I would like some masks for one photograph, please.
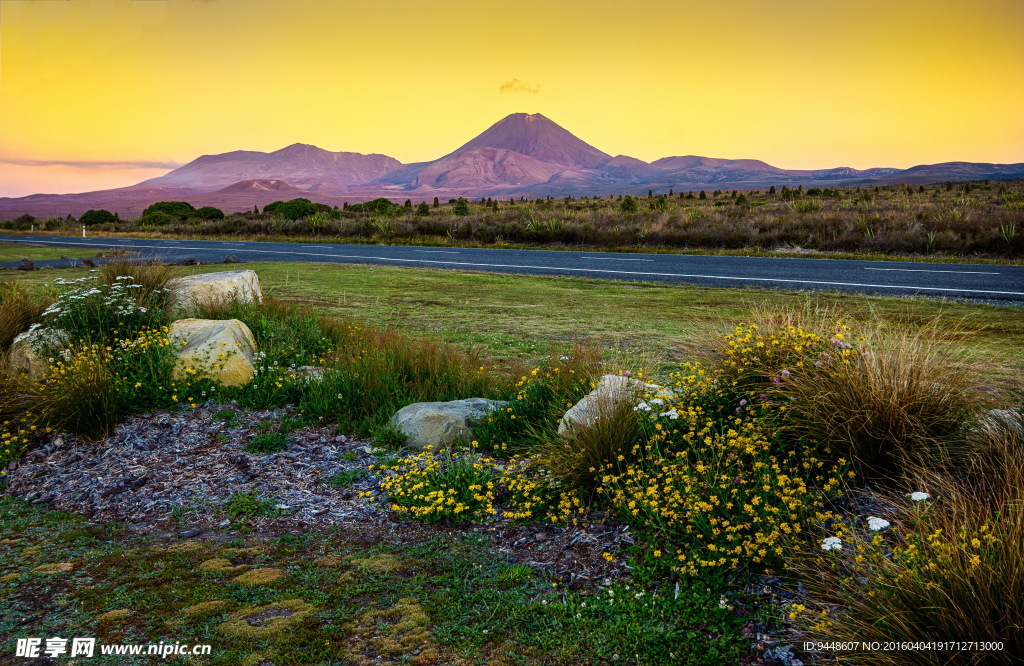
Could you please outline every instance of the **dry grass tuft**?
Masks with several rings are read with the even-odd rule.
[[[25,331],[34,323],[41,322],[43,312],[47,306],[44,300],[32,294],[26,286],[16,283],[0,282],[0,352],[7,350],[17,335]]]

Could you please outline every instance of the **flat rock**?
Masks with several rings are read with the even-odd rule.
[[[475,436],[471,428],[482,421],[488,413],[508,403],[480,398],[471,398],[457,401],[413,403],[399,410],[390,420],[390,425],[407,436],[407,444],[414,448],[425,448],[430,446],[437,450],[448,447],[458,440],[469,443]]]
[[[213,307],[222,306],[233,301],[245,303],[256,301],[262,303],[262,294],[257,274],[251,270],[234,270],[179,277],[168,281],[165,287],[171,291],[175,308],[182,312],[195,313],[204,307]]]
[[[253,359],[256,349],[256,342],[250,329],[238,319],[227,320],[181,319],[171,325],[169,335],[170,339],[185,344],[178,354],[174,371],[175,379],[193,375],[206,376],[226,386],[237,386],[247,384],[255,374]]]

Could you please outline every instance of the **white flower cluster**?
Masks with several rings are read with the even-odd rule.
[[[922,492],[916,492],[908,494],[908,496],[911,501],[917,502],[929,500],[931,497],[928,493]]]
[[[837,537],[826,537],[823,541],[821,546],[822,550],[829,551],[842,549],[842,540]]]
[[[652,413],[652,418],[668,418],[672,420],[678,419],[678,412],[674,409],[670,409],[666,411],[659,411],[656,417],[652,412],[655,406],[664,407],[667,400],[673,400],[678,396],[670,389],[661,386],[657,384],[645,383],[643,386],[647,393],[645,400],[641,400],[634,408],[634,411]]]
[[[867,520],[869,530],[874,531],[879,531],[887,528],[890,526],[890,522],[884,519],[876,517],[868,517]]]

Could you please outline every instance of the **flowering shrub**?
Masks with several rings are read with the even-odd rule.
[[[492,459],[486,457],[472,458],[454,455],[448,452],[438,456],[429,448],[416,455],[400,459],[389,465],[375,465],[370,467],[371,471],[383,473],[380,484],[382,490],[388,493],[392,501],[391,510],[407,514],[429,523],[447,518],[458,523],[495,514],[495,472]]]
[[[6,469],[9,463],[19,458],[25,451],[34,438],[42,434],[52,432],[49,428],[41,429],[36,425],[27,425],[22,422],[5,421],[0,426],[0,480],[7,473]]]
[[[58,277],[54,282],[59,291],[55,301],[41,314],[48,327],[66,331],[73,340],[85,340],[91,342],[109,341],[119,336],[123,339],[128,338],[145,329],[159,328],[167,320],[161,307],[148,305],[150,301],[156,302],[163,298],[164,290],[154,291],[150,298],[146,299],[136,295],[144,287],[134,283],[131,276],[119,276],[109,285],[99,284],[96,276],[88,276],[74,280],[64,280]]]
[[[721,387],[727,387],[729,393],[741,399],[760,394],[777,395],[784,385],[823,368],[834,361],[846,363],[855,355],[849,327],[837,320],[834,333],[830,336],[807,330],[800,326],[786,325],[774,330],[764,329],[756,324],[741,324],[730,334],[725,336],[719,352],[721,357],[717,367]]]
[[[645,440],[632,451],[633,461],[624,455],[607,466],[600,491],[622,516],[644,534],[658,561],[684,574],[714,568],[773,568],[779,565],[787,547],[811,524],[825,520],[822,505],[838,493],[844,461],[832,465],[816,457],[811,450],[787,447],[774,436],[770,416],[784,408],[764,404],[743,406],[740,414],[719,419],[709,415],[700,404],[700,393],[694,390],[707,384],[707,374],[697,370],[678,377],[673,390],[657,389],[636,407],[647,415]]]
[[[505,454],[527,453],[537,441],[538,430],[556,428],[558,420],[567,409],[594,388],[593,382],[598,372],[599,353],[593,348],[577,346],[571,355],[553,357],[521,377],[514,387],[514,396],[507,405],[496,411],[474,430],[482,449]]]

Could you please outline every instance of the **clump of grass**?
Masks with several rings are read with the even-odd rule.
[[[257,489],[247,493],[239,492],[232,495],[223,505],[224,512],[233,519],[249,518],[259,516],[274,516],[278,515],[275,502],[262,496]]]
[[[139,286],[136,296],[140,304],[147,304],[151,307],[162,308],[168,303],[164,291],[167,281],[174,277],[176,269],[172,266],[153,261],[149,261],[122,256],[109,258],[99,269],[99,276],[100,282],[108,287],[115,285],[120,281],[130,278],[130,283]]]
[[[52,428],[81,436],[87,439],[97,439],[109,434],[118,418],[114,377],[110,371],[106,351],[97,345],[87,346],[69,347],[65,356],[55,362],[46,375],[43,382],[33,387],[34,411],[41,422]]]
[[[871,479],[897,479],[909,461],[938,457],[948,458],[963,447],[966,428],[986,401],[978,386],[980,371],[971,364],[962,351],[935,341],[932,327],[915,330],[874,327],[864,332],[855,348],[839,349],[847,344],[840,339],[836,350],[813,371],[794,376],[784,383],[783,393],[792,400],[787,419],[793,434],[815,442],[829,443],[838,454],[851,459],[858,474]]]
[[[368,470],[364,468],[354,468],[340,473],[330,479],[330,484],[337,488],[348,488],[364,478],[368,475]]]
[[[266,454],[276,453],[288,449],[288,439],[287,435],[281,432],[268,432],[257,435],[242,449],[248,452]]]
[[[15,337],[28,329],[31,325],[42,321],[42,313],[46,308],[46,304],[43,299],[31,293],[25,285],[0,281],[0,355],[9,348]]]
[[[542,435],[539,442],[533,450],[537,465],[547,470],[563,484],[588,494],[596,488],[610,467],[618,467],[618,463],[628,458],[632,461],[636,459],[636,448],[642,437],[641,418],[635,407],[637,400],[635,395],[618,395],[604,394],[605,399],[596,401],[593,407],[596,411],[592,423],[586,426],[571,426],[561,435]]]
[[[840,530],[840,547],[836,551],[805,553],[794,561],[809,592],[810,613],[797,608],[806,630],[815,641],[915,641],[926,635],[947,637],[970,636],[971,641],[1000,643],[1001,649],[969,652],[973,663],[1009,663],[1024,652],[1024,499],[1024,440],[1023,421],[1019,416],[971,436],[978,449],[972,461],[982,471],[980,483],[964,474],[973,466],[968,457],[962,470],[954,472],[924,464],[913,464],[907,473],[915,493],[872,497],[892,528],[869,533],[856,529]],[[863,651],[854,656],[859,664],[937,664],[935,653],[912,651],[905,652]],[[951,653],[939,653],[946,664]]]

